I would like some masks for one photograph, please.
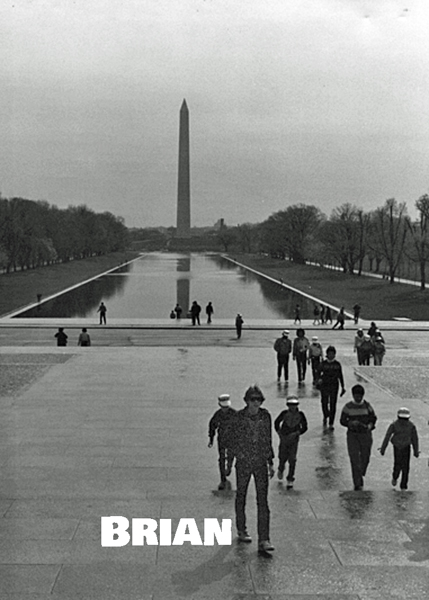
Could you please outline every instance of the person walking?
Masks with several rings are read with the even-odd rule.
[[[332,324],[332,319],[331,308],[330,306],[326,306],[325,321],[326,325],[329,321],[330,324]]]
[[[325,310],[326,310],[324,305],[322,304],[321,303],[320,310],[320,320],[322,325],[325,324]]]
[[[201,306],[194,300],[192,303],[190,311],[191,314],[192,324],[194,326],[198,323],[199,326],[200,324],[200,320]]]
[[[382,337],[378,335],[373,343],[374,366],[381,366],[383,361],[384,356],[386,352],[385,343],[384,345],[383,339]]]
[[[364,336],[363,329],[359,328],[356,333],[354,340],[354,343],[353,352],[357,353],[358,366],[363,364],[362,353],[362,345],[365,339]]]
[[[318,379],[318,375],[319,369],[323,354],[323,350],[317,336],[313,336],[312,341],[309,347],[308,354],[308,364],[311,365],[312,371],[313,381],[313,385],[316,385]]]
[[[280,439],[279,454],[278,479],[282,481],[286,462],[290,463],[289,464],[288,474],[286,478],[287,484],[287,489],[291,489],[295,480],[295,473],[299,439],[308,429],[307,420],[304,413],[299,410],[299,401],[297,395],[289,395],[286,400],[287,409],[281,412],[275,420],[274,427]]]
[[[274,454],[272,446],[272,422],[270,413],[261,406],[265,399],[264,395],[258,386],[254,385],[247,389],[244,396],[245,408],[237,412],[233,427],[232,448],[235,458],[237,485],[235,502],[236,524],[239,542],[250,543],[252,539],[247,530],[245,508],[247,492],[250,481],[253,475],[256,489],[257,513],[258,549],[262,553],[274,551],[274,548],[270,541],[270,512],[268,502],[268,481],[274,474],[273,464]]]
[[[235,327],[236,329],[237,339],[239,339],[241,338],[242,328],[244,322],[241,314],[239,313],[238,313],[235,320]]]
[[[369,366],[371,357],[373,354],[373,345],[370,337],[368,334],[364,334],[364,339],[360,346],[361,366]]]
[[[349,402],[343,407],[340,418],[340,424],[347,428],[347,447],[351,465],[352,475],[355,491],[362,490],[364,485],[364,479],[370,460],[372,441],[372,434],[377,418],[373,408],[370,403],[364,400],[365,390],[362,385],[358,384],[352,387],[352,392],[353,400]]]
[[[61,347],[67,346],[67,342],[68,338],[67,334],[64,332],[64,328],[60,327],[54,337],[57,339],[57,346],[63,346]]]
[[[397,420],[390,424],[388,428],[381,446],[379,450],[383,457],[390,441],[393,445],[394,461],[391,484],[395,487],[401,474],[400,490],[408,490],[408,483],[410,467],[411,447],[413,448],[414,457],[418,458],[420,453],[419,450],[419,441],[416,426],[410,420],[411,413],[407,407],[401,407],[397,413]]]
[[[344,324],[345,320],[344,307],[341,307],[337,314],[337,320],[335,324],[333,325],[332,329],[336,329],[337,325],[339,325],[339,330],[344,330]]]
[[[295,317],[294,324],[298,324],[297,323],[301,324],[301,318],[300,313],[301,315],[301,309],[299,304],[296,304],[295,309]]]
[[[218,397],[218,404],[220,408],[213,415],[209,422],[209,440],[208,447],[211,448],[217,431],[217,436],[219,459],[220,482],[218,487],[219,491],[225,489],[228,483],[227,478],[231,473],[234,456],[231,447],[231,430],[236,411],[231,406],[230,394],[223,394]]]
[[[89,335],[87,332],[87,328],[83,328],[79,336],[78,341],[78,346],[82,346],[83,347],[87,346],[91,346],[91,340]]]
[[[292,343],[289,337],[289,330],[284,330],[281,337],[276,339],[273,347],[277,354],[277,382],[280,383],[282,372],[284,370],[284,378],[286,384],[288,381],[288,377],[289,373],[288,369],[289,365],[289,357],[292,350]]]
[[[340,363],[336,358],[336,348],[333,346],[329,346],[326,351],[326,359],[322,361],[319,368],[317,385],[321,393],[321,402],[323,417],[323,426],[329,424],[329,428],[333,431],[334,425],[339,388],[341,384],[341,397],[345,392],[344,380],[342,371],[342,367]]]
[[[314,305],[313,314],[314,318],[313,323],[313,325],[317,325],[320,324],[320,308],[318,304],[316,304]]]
[[[307,353],[309,346],[309,342],[305,335],[305,330],[299,327],[296,331],[296,337],[293,343],[293,358],[296,362],[297,367],[298,381],[299,384],[303,383],[305,379],[307,363]]]
[[[106,318],[107,308],[104,303],[102,301],[97,311],[98,312],[100,313],[100,317],[99,322],[100,325],[104,323],[105,325],[106,323]]]
[[[211,324],[212,322],[212,316],[214,313],[214,309],[211,301],[209,301],[207,305],[205,310],[207,317],[207,324]]]
[[[359,319],[360,315],[361,307],[360,305],[356,303],[353,307],[354,315],[354,323],[357,324],[358,324]]]

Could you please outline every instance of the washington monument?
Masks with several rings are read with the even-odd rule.
[[[180,111],[179,142],[178,184],[177,207],[177,228],[176,237],[181,238],[190,238],[190,164],[189,141],[189,112],[185,99],[183,101]]]

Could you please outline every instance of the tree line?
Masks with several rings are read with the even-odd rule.
[[[426,193],[416,201],[417,219],[413,220],[408,216],[406,204],[397,202],[394,198],[386,200],[382,206],[367,212],[350,203],[345,203],[333,210],[329,218],[317,206],[302,204],[294,205],[274,213],[262,223],[256,224],[245,223],[234,227],[223,227],[218,234],[218,238],[225,252],[238,249],[243,252],[263,252],[275,258],[285,259],[304,264],[308,262],[340,268],[346,273],[361,275],[364,269],[381,274],[392,283],[400,276],[419,280],[421,289],[426,289],[426,267],[429,257],[429,197]]]
[[[127,246],[128,231],[122,218],[115,216],[109,212],[96,213],[85,205],[70,206],[66,209],[61,209],[44,201],[34,201],[16,197],[8,199],[0,197],[0,267],[4,272],[31,269],[54,263],[86,258],[122,250]]]

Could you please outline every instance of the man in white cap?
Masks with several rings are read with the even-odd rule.
[[[382,446],[378,449],[383,456],[390,440],[392,442],[394,455],[394,463],[392,477],[392,485],[396,486],[399,477],[402,473],[400,485],[400,490],[407,490],[410,466],[411,445],[413,449],[414,457],[418,459],[419,453],[419,441],[416,427],[410,420],[411,413],[407,407],[401,407],[397,413],[397,420],[392,423],[389,427],[384,438]]]
[[[313,385],[315,385],[318,379],[318,375],[320,363],[322,359],[323,351],[322,347],[319,341],[317,336],[313,336],[311,343],[309,347],[308,356],[308,364],[311,364],[313,380]]]
[[[292,350],[292,343],[289,337],[289,330],[284,330],[281,337],[276,339],[273,347],[277,354],[277,382],[280,383],[282,371],[284,371],[284,377],[285,383],[287,383],[289,374],[288,370],[289,362],[289,357]]]
[[[299,410],[299,401],[297,395],[289,395],[286,400],[287,409],[282,411],[275,420],[274,427],[280,438],[278,475],[278,479],[282,481],[286,462],[289,462],[289,469],[287,477],[287,489],[291,489],[293,486],[297,457],[299,437],[307,431],[308,427],[307,420],[303,412]]]
[[[220,482],[218,487],[219,491],[225,489],[227,484],[227,478],[231,473],[234,456],[231,447],[231,429],[236,412],[231,406],[230,394],[221,394],[218,398],[219,409],[215,413],[210,420],[209,425],[209,441],[208,446],[210,449],[213,445],[213,440],[217,431],[217,436],[219,456],[219,460]]]

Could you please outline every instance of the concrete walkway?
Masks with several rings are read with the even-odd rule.
[[[334,343],[344,368],[347,390],[357,381],[363,381],[379,419],[374,436],[374,448],[364,492],[353,492],[343,428],[338,424],[332,433],[322,429],[319,395],[309,383],[298,388],[293,363],[289,388],[277,387],[273,341],[285,324],[262,329],[251,323],[239,342],[227,324],[216,329],[103,327],[92,331],[93,348],[53,347],[54,323],[43,323],[30,330],[22,324],[0,328],[0,431],[0,599],[34,599],[155,600],[176,598],[253,600],[368,600],[395,599],[420,600],[429,597],[429,553],[428,476],[429,429],[427,333],[379,325],[388,334],[385,366],[356,369],[352,347],[354,331],[318,331],[323,346]],[[174,527],[180,518],[194,518],[202,529],[203,518],[234,518],[234,478],[231,491],[218,492],[217,451],[207,448],[207,422],[217,407],[216,398],[219,393],[230,392],[234,408],[242,408],[244,389],[257,381],[267,398],[265,406],[274,417],[284,408],[286,393],[298,391],[310,428],[300,442],[295,490],[287,491],[284,484],[273,479],[270,485],[271,537],[276,549],[271,560],[257,555],[256,544],[224,546],[130,546],[102,549],[100,542],[100,517],[111,515],[152,518],[172,518]],[[409,492],[394,491],[390,484],[392,451],[381,457],[376,451],[398,407],[408,405],[420,433],[422,456],[413,460]],[[255,494],[251,487],[248,503],[249,531],[256,538]],[[349,391],[339,404],[350,399]]]

